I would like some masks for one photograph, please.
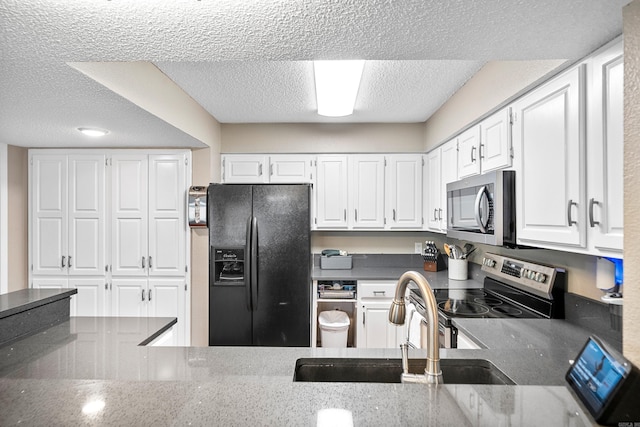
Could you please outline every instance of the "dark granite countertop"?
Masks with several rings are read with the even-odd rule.
[[[0,294],[0,319],[52,302],[77,294],[77,289],[25,289],[4,294]]]

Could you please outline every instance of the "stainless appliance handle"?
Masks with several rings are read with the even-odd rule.
[[[251,238],[252,234],[251,230],[253,217],[249,217],[247,221],[246,230],[245,256],[244,277],[245,288],[246,304],[248,310],[252,311],[251,300],[251,273],[252,267],[250,254],[251,246]]]
[[[601,224],[600,223],[599,221],[595,221],[594,218],[594,205],[600,205],[600,202],[597,201],[593,198],[591,198],[589,202],[589,219],[590,227],[593,228],[597,225]]]
[[[474,208],[474,212],[476,221],[482,233],[487,233],[486,226],[482,220],[480,207],[482,200],[483,196],[487,193],[487,186],[482,186],[478,192],[475,199]]]
[[[251,233],[252,231],[251,242],[251,290],[252,294],[251,298],[252,302],[252,307],[253,311],[256,311],[258,307],[258,288],[259,284],[258,279],[258,225],[257,218],[253,216],[252,220]]]
[[[568,202],[567,213],[568,225],[571,226],[577,224],[577,221],[572,220],[572,206],[577,206],[578,204],[571,199],[570,198]]]

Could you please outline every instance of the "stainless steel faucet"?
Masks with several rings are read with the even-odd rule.
[[[427,280],[420,273],[413,271],[406,271],[397,282],[395,296],[389,311],[389,321],[395,324],[400,325],[405,324],[406,310],[404,298],[407,285],[412,281],[417,285],[426,306],[426,318],[428,331],[427,342],[427,352],[425,372],[424,375],[413,374],[409,374],[406,369],[407,353],[407,346],[402,346],[404,371],[402,378],[402,382],[424,382],[430,384],[438,384],[442,383],[442,373],[440,367],[438,331],[437,306],[435,298],[431,288]]]

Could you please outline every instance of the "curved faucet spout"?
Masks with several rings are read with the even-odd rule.
[[[424,276],[414,271],[406,271],[400,278],[397,283],[394,299],[389,311],[389,321],[395,324],[400,325],[404,324],[406,313],[404,298],[408,284],[412,281],[417,285],[426,306],[426,318],[428,330],[427,354],[425,372],[425,379],[427,383],[436,384],[442,383],[442,375],[440,367],[438,331],[437,306],[435,298],[431,288]]]

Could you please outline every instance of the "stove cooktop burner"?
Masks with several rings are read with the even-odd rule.
[[[438,303],[439,309],[446,313],[450,315],[461,316],[476,316],[485,314],[489,312],[489,308],[484,305],[475,302],[460,300],[453,300],[449,299]]]
[[[497,298],[493,297],[486,297],[482,298],[474,298],[474,301],[481,304],[485,304],[492,307],[502,305],[503,301]]]
[[[519,309],[512,306],[496,306],[491,308],[491,310],[502,315],[509,317],[515,317],[519,316],[523,314],[523,311]]]

